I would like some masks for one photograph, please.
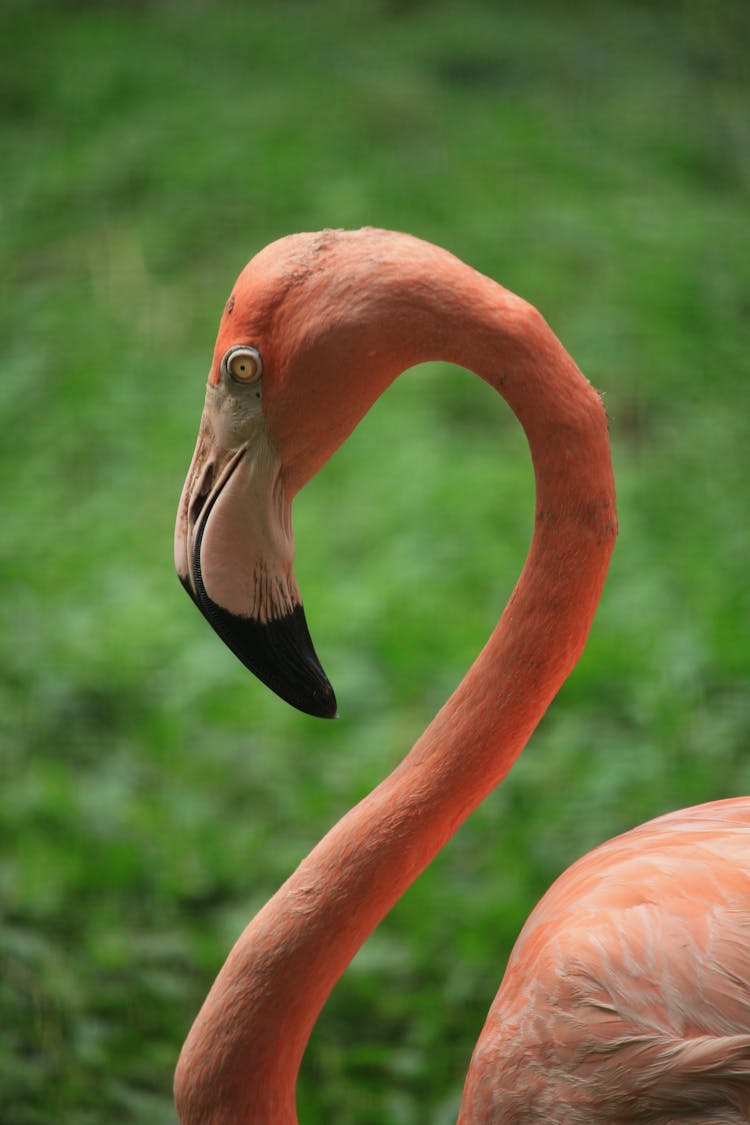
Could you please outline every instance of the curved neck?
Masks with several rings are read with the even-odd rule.
[[[507,773],[583,649],[602,588],[616,532],[614,492],[605,414],[598,397],[534,308],[463,266],[464,300],[451,288],[451,324],[436,333],[435,355],[467,366],[498,389],[524,425],[532,452],[537,489],[535,530],[523,571],[499,623],[463,681],[395,771],[333,827],[243,932],[227,959],[190,1032],[178,1063],[175,1090],[182,1122],[249,1122],[282,1125],[296,1123],[295,1086],[300,1062],[315,1021],[332,988],[366,938],[462,822]]]

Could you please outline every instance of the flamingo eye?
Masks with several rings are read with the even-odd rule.
[[[227,351],[222,360],[222,372],[238,383],[247,384],[257,381],[262,373],[262,361],[259,351],[251,346],[239,345],[231,348]]]

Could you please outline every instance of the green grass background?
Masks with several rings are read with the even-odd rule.
[[[215,638],[180,589],[171,568],[173,515],[195,436],[218,316],[236,274],[256,249],[287,231],[368,224],[404,229],[442,244],[537,305],[608,401],[619,490],[621,536],[587,653],[508,780],[477,812],[362,950],[326,1006],[303,1064],[298,1101],[304,1123],[440,1124],[454,1120],[470,1053],[524,917],[559,872],[593,844],[647,817],[688,803],[750,791],[748,527],[750,300],[748,10],[744,2],[526,4],[465,1],[62,3],[6,0],[0,11],[0,233],[1,601],[0,1119],[14,1123],[172,1122],[171,1073],[184,1034],[236,934],[329,825],[392,767],[462,675],[496,619],[518,571],[530,536],[533,495],[527,449],[508,410],[479,379],[437,364],[400,379],[295,505],[298,574],[317,648],[338,693],[342,719],[330,725],[294,713],[254,681]]]

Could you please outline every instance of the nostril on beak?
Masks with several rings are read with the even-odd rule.
[[[214,466],[210,462],[206,467],[204,471],[200,486],[191,503],[189,515],[190,522],[194,527],[199,518],[213,487],[214,475]]]

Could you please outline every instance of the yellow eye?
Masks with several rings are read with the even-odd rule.
[[[255,347],[239,345],[229,349],[222,360],[222,368],[234,381],[245,384],[255,382],[262,373],[262,362],[260,354]]]

